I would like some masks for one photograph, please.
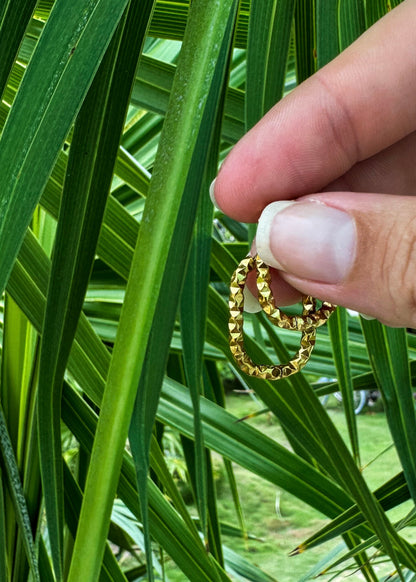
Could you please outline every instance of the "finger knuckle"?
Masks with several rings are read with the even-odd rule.
[[[353,164],[362,159],[362,155],[360,151],[360,144],[354,119],[344,94],[328,79],[324,69],[322,69],[315,74],[316,80],[322,88],[322,93],[325,97],[321,103],[323,111],[322,119],[323,119],[332,136],[332,146],[337,148],[341,157],[345,158],[347,167],[351,167]]]

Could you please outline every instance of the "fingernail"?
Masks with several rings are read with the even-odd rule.
[[[209,190],[209,194],[212,204],[219,210],[221,210],[218,205],[216,201],[214,192],[216,179],[214,179],[210,185]]]
[[[345,212],[315,201],[295,202],[286,202],[271,203],[263,212],[260,218],[257,233],[257,250],[261,258],[269,265],[288,272],[300,278],[335,284],[346,278],[354,262],[356,245],[356,227],[353,218]]]
[[[361,313],[358,314],[364,319],[369,321],[374,320],[375,320],[375,317],[371,316]]]
[[[363,319],[368,320],[375,320],[375,317],[359,312],[355,311],[356,310],[347,309],[347,310],[350,315],[356,316],[360,315]]]
[[[273,220],[276,215],[295,203],[294,201],[277,201],[268,205],[263,211],[260,217],[256,234],[256,249],[258,254],[265,263],[280,270],[285,270],[278,260],[272,253],[270,245],[270,239]]]
[[[261,311],[262,309],[257,298],[250,291],[246,285],[243,292],[244,296],[244,311],[248,313],[256,313]]]

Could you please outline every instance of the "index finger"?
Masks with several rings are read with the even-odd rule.
[[[233,149],[223,164],[215,184],[215,199],[222,211],[239,221],[255,222],[265,206],[276,200],[297,198],[302,195],[320,191],[329,183],[341,176],[357,163],[383,150],[416,129],[416,42],[413,37],[416,21],[416,2],[406,0],[378,22],[334,60],[298,87],[269,111],[263,118]]]

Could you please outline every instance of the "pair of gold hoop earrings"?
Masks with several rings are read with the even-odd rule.
[[[253,257],[249,256],[242,260],[231,277],[229,305],[230,314],[229,325],[229,339],[231,352],[236,362],[242,371],[251,376],[269,380],[276,380],[287,377],[301,370],[308,361],[315,343],[316,333],[316,328],[324,324],[336,308],[333,304],[324,301],[318,310],[316,299],[310,296],[304,296],[302,301],[303,305],[302,315],[289,316],[276,307],[273,294],[270,287],[271,277],[268,266],[257,256]],[[302,332],[300,348],[293,358],[289,363],[276,365],[256,365],[245,351],[243,333],[244,291],[248,273],[254,269],[257,273],[257,285],[259,302],[268,319],[275,325],[281,328],[294,330]]]

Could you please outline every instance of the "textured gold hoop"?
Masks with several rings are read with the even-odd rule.
[[[268,319],[275,325],[281,328],[302,331],[312,326],[319,327],[325,323],[336,308],[336,306],[328,302],[322,302],[322,306],[317,310],[313,309],[299,316],[290,316],[284,313],[276,306],[273,294],[270,287],[271,277],[268,265],[262,261],[258,255],[252,260],[257,271],[257,280],[258,296],[259,302]]]
[[[229,339],[232,355],[242,371],[249,375],[264,379],[275,380],[287,377],[301,370],[308,361],[315,343],[316,333],[316,328],[327,320],[335,306],[325,302],[320,309],[316,311],[316,300],[309,296],[303,297],[303,311],[301,316],[289,316],[277,308],[274,303],[274,298],[270,288],[270,275],[268,266],[257,256],[255,257],[247,257],[241,261],[231,279],[229,305],[230,312],[229,327]],[[248,273],[255,269],[257,273],[257,285],[259,293],[259,301],[268,318],[277,326],[302,332],[300,348],[292,360],[288,364],[270,365],[256,365],[245,351],[243,333],[244,289]]]

